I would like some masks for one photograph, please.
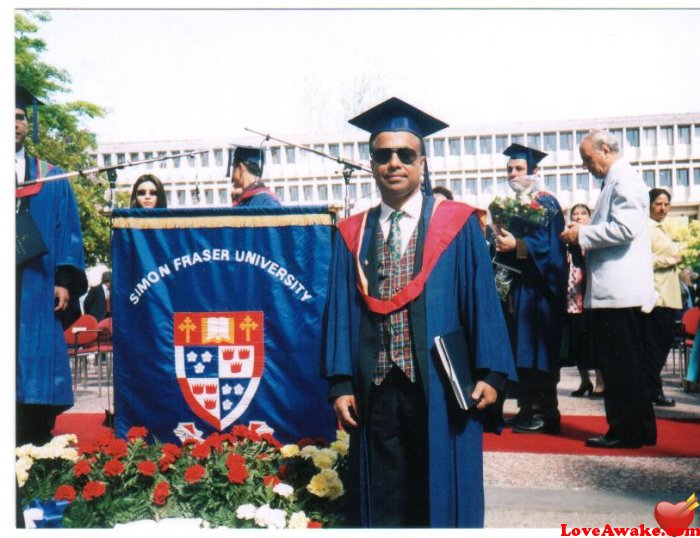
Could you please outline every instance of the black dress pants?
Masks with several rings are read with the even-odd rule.
[[[617,439],[630,444],[656,444],[656,430],[655,417],[643,362],[642,312],[638,308],[598,309],[591,309],[591,331],[593,350],[605,381],[604,399],[606,416],[609,428],[606,437],[613,439]]]
[[[560,421],[560,413],[558,409],[558,400],[556,388],[557,380],[550,373],[533,368],[518,368],[519,389],[518,394],[520,409],[518,414],[521,420],[526,420],[533,417],[543,418],[550,425],[558,425]]]
[[[429,527],[428,488],[427,407],[420,382],[412,383],[399,368],[393,367],[379,386],[373,384],[370,390],[368,416],[366,421],[370,471],[370,526],[375,527]]]
[[[661,372],[666,362],[673,340],[673,327],[678,310],[664,307],[657,307],[648,314],[642,314],[644,342],[644,365],[647,377],[649,393],[652,399],[663,396],[663,391],[661,379]]]

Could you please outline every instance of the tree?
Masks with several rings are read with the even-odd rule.
[[[96,148],[96,136],[80,124],[83,119],[104,116],[105,110],[98,105],[84,101],[75,101],[63,104],[51,103],[53,94],[69,92],[70,76],[66,71],[42,62],[39,57],[46,49],[46,43],[35,35],[39,29],[39,24],[49,22],[51,16],[46,12],[25,11],[24,14],[15,13],[15,69],[16,83],[23,86],[45,104],[39,111],[39,131],[40,143],[35,146],[28,136],[26,143],[27,151],[33,155],[59,166],[68,171],[79,170],[95,164],[91,162],[90,151]],[[87,266],[110,262],[110,220],[100,212],[105,205],[106,180],[102,177],[98,183],[82,177],[71,181],[77,201],[86,255]]]

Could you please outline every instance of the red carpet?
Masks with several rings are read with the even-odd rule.
[[[665,457],[700,457],[700,420],[657,419],[658,441],[657,446],[638,449],[605,450],[588,448],[584,446],[585,439],[605,433],[607,426],[604,417],[582,416],[564,416],[562,420],[562,433],[558,435],[532,434],[515,434],[509,429],[505,429],[500,436],[489,434],[484,436],[484,446],[486,451],[590,455]],[[58,417],[54,435],[69,433],[75,433],[81,443],[94,443],[108,428],[102,426],[105,414],[64,413]]]
[[[517,434],[506,428],[500,436],[490,434],[484,435],[484,447],[486,451],[592,455],[609,456],[670,457],[700,457],[700,420],[663,419],[657,418],[657,445],[652,447],[646,446],[640,449],[603,449],[589,448],[584,445],[586,439],[604,434],[607,430],[607,424],[604,416],[561,416],[562,433],[558,435],[534,434]]]

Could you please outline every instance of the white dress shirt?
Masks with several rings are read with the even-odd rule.
[[[401,233],[401,254],[403,255],[417,226],[421,215],[422,201],[422,195],[420,189],[417,189],[415,193],[404,204],[401,208],[404,213],[398,222]],[[391,224],[391,214],[396,210],[383,202],[382,201],[380,213],[380,224],[385,241],[388,238]]]
[[[20,184],[24,183],[26,170],[25,150],[23,146],[19,151],[16,152],[15,163],[15,168],[17,183]]]

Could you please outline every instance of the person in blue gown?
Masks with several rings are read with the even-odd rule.
[[[263,149],[258,147],[237,146],[234,151],[231,177],[234,189],[239,192],[232,203],[232,207],[280,207],[281,203],[276,195],[265,186],[261,179],[265,159]]]
[[[45,247],[44,254],[39,254],[17,266],[16,287],[17,354],[16,385],[16,444],[43,444],[49,441],[56,416],[73,405],[73,396],[70,365],[60,315],[68,306],[71,299],[81,296],[87,289],[82,238],[76,202],[69,181],[59,180],[22,188],[23,183],[36,178],[62,174],[62,170],[27,154],[24,145],[28,130],[27,107],[36,99],[19,85],[16,90],[16,139],[17,211],[30,213]]]
[[[381,205],[340,222],[334,238],[329,288],[324,323],[323,374],[329,384],[329,396],[340,421],[350,433],[350,466],[346,493],[347,525],[369,527],[483,527],[484,519],[482,436],[485,427],[500,431],[502,417],[499,396],[507,380],[516,376],[505,323],[495,287],[492,267],[477,214],[466,203],[439,201],[421,192],[421,176],[426,166],[423,138],[447,125],[394,97],[349,121],[370,132],[371,165],[382,200]],[[458,330],[464,331],[467,352],[456,360],[467,361],[476,382],[471,395],[478,403],[468,412],[460,409],[443,375],[434,346],[434,338]],[[426,175],[425,191],[430,193]]]
[[[518,144],[513,144],[503,152],[509,157],[507,168],[509,185],[518,197],[536,201],[551,214],[547,223],[520,236],[516,231],[498,227],[495,236],[495,247],[501,260],[514,269],[512,285],[504,302],[504,307],[519,379],[518,394],[519,411],[510,423],[515,433],[560,433],[560,421],[556,386],[559,380],[559,357],[563,324],[566,313],[566,297],[568,270],[565,245],[558,239],[565,225],[560,205],[554,196],[538,189],[535,176],[538,164],[547,154]]]

